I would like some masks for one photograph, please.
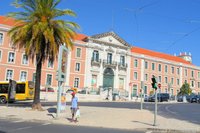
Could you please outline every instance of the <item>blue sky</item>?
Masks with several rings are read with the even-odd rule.
[[[68,19],[74,21],[80,25],[82,29],[78,32],[85,34],[89,36],[110,31],[112,30],[125,40],[132,45],[152,50],[169,54],[174,55],[176,52],[177,56],[181,52],[191,52],[193,60],[193,64],[200,66],[200,55],[199,57],[200,45],[200,0],[62,0],[60,5],[58,7],[62,9],[70,9],[76,12],[78,16],[75,18],[64,17],[63,19]],[[1,0],[0,9],[0,15],[4,15],[9,12],[19,10],[10,5],[13,0]]]

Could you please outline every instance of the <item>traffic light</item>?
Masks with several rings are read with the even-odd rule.
[[[156,91],[157,89],[157,81],[155,76],[154,76],[151,78],[152,82],[152,89],[153,87]]]

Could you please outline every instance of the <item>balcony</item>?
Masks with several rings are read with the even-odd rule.
[[[114,61],[110,62],[106,61],[108,60],[103,60],[103,67],[110,67],[116,69],[117,64],[118,63]]]
[[[92,66],[96,66],[100,67],[101,63],[101,59],[96,59],[92,58],[91,60],[91,64]]]
[[[128,66],[127,63],[118,63],[118,68],[119,70],[123,70],[126,71]]]

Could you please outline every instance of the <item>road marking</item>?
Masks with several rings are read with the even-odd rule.
[[[23,120],[20,120],[16,121],[11,121],[11,123],[15,123],[26,122]]]
[[[147,133],[152,133],[152,131],[146,131],[148,132],[144,132]]]
[[[43,126],[50,125],[52,123],[45,123],[43,124],[41,125]]]
[[[164,108],[169,112],[173,114],[177,114],[177,113],[170,110],[169,111],[169,107],[171,107],[171,105],[167,106]]]
[[[11,131],[17,131],[26,129],[33,128],[30,126],[26,126],[28,127],[17,128]]]

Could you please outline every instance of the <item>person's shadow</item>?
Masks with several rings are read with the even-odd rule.
[[[68,118],[66,119],[70,122],[74,122],[75,121],[71,118]]]
[[[47,115],[53,117],[51,118],[55,118],[56,117],[52,114],[56,114],[57,109],[55,108],[49,108],[47,109],[48,113]]]

